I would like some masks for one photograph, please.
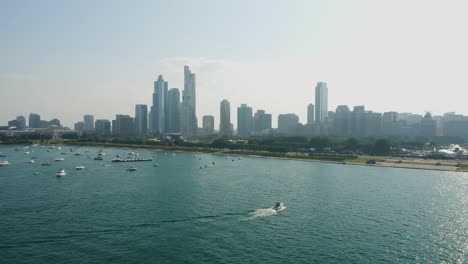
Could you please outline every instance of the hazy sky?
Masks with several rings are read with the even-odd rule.
[[[197,75],[197,113],[200,126],[202,115],[211,114],[215,116],[216,127],[219,122],[219,105],[222,98],[231,101],[231,118],[236,127],[237,106],[244,102],[256,109],[263,109],[273,114],[273,126],[277,125],[277,113],[298,113],[301,122],[306,122],[307,103],[314,103],[314,88],[317,81],[328,82],[330,111],[340,104],[365,105],[368,109],[380,112],[394,110],[421,113],[428,110],[436,114],[453,111],[468,115],[468,1],[394,0],[334,0],[275,1],[271,0],[115,1],[45,1],[0,0],[0,126],[17,116],[37,112],[45,119],[59,118],[66,125],[71,126],[85,114],[94,114],[96,119],[113,119],[116,113],[134,115],[134,104],[151,104],[154,81],[160,73],[169,83],[169,87],[183,89],[183,65],[189,65]]]

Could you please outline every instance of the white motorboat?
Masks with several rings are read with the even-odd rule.
[[[100,155],[96,157],[95,156],[94,160],[103,160],[103,159],[102,155]]]
[[[56,158],[55,161],[63,161],[66,159],[59,157],[61,158]]]
[[[48,161],[41,164],[43,166],[51,166],[52,165],[51,161]]]
[[[4,167],[12,165],[7,161],[0,161],[0,167]]]
[[[82,165],[75,167],[76,170],[85,170],[83,169],[87,168]]]
[[[28,162],[31,163],[35,163],[35,161],[36,160],[32,159]]]
[[[283,203],[277,202],[276,203],[272,208],[274,210],[278,212],[279,211],[283,210],[284,208]]]
[[[58,171],[56,175],[58,177],[62,177],[66,175],[66,171],[63,169],[62,169]]]
[[[27,151],[23,153],[26,155],[29,155],[30,153],[31,152]]]

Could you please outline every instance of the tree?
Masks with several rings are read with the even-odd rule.
[[[390,152],[390,144],[388,140],[384,139],[379,139],[375,142],[373,151],[375,155],[388,155]]]

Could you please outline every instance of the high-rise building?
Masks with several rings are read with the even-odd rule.
[[[84,129],[84,122],[78,122],[74,124],[74,130],[81,131],[85,130]]]
[[[232,135],[232,128],[230,118],[230,104],[228,100],[225,99],[221,102],[220,107],[220,135],[223,136],[228,136]]]
[[[167,132],[174,133],[181,133],[180,126],[180,93],[178,89],[177,88],[173,88],[168,91],[167,106],[168,112],[167,114],[168,118],[167,128]]]
[[[210,115],[207,115],[203,116],[203,131],[206,135],[210,135],[214,134],[214,116]]]
[[[165,124],[167,121],[166,114],[167,110],[166,103],[166,99],[168,88],[168,83],[164,80],[162,75],[159,75],[158,80],[154,82],[153,104],[151,108],[152,118],[152,130],[151,128],[153,134],[165,134]]]
[[[16,120],[12,120],[8,121],[8,127],[9,129],[13,129],[13,128],[18,130],[17,124],[17,120],[15,119]]]
[[[26,118],[23,116],[18,116],[17,118],[16,116],[16,121],[17,129],[20,130],[24,130],[26,127]]]
[[[436,135],[436,122],[432,117],[432,115],[428,112],[421,121],[420,125],[421,127],[421,136],[426,137],[435,137]]]
[[[382,117],[382,135],[387,136],[397,136],[399,132],[400,126],[399,122],[398,121],[398,113],[396,112],[385,112]]]
[[[315,90],[315,121],[319,123],[324,123],[327,121],[328,113],[328,91],[327,84],[323,82],[318,82],[316,87]]]
[[[315,111],[314,104],[309,104],[307,108],[307,125],[312,125],[314,123]]]
[[[148,123],[147,125],[148,116],[147,105],[141,104],[139,104],[135,106],[135,131],[136,135],[140,136],[144,136],[147,135],[148,131]]]
[[[93,131],[94,129],[94,116],[92,115],[84,115],[83,122],[84,120],[84,131]]]
[[[252,108],[247,106],[247,104],[241,104],[241,107],[238,107],[237,116],[237,135],[241,137],[248,137],[251,135],[252,131],[253,120],[252,119]]]
[[[333,132],[332,134],[339,137],[350,137],[352,133],[352,129],[351,124],[352,123],[351,112],[348,106],[346,105],[341,105],[336,108],[336,111],[333,120]]]
[[[109,120],[99,119],[95,121],[95,131],[96,135],[101,136],[110,136],[111,134],[111,123]]]
[[[41,118],[40,115],[33,113],[32,112],[29,116],[29,128],[41,128],[41,126],[40,122]]]
[[[115,125],[114,127],[114,122],[112,123],[113,127],[113,134],[123,136],[134,136],[135,134],[135,123],[134,118],[131,117],[127,115],[121,115],[117,114],[116,117],[115,121]]]
[[[296,130],[299,123],[299,117],[295,114],[280,114],[278,117],[278,127],[279,133],[284,134],[292,134],[296,133]]]
[[[257,110],[253,118],[253,131],[257,134],[259,134],[263,132],[272,128],[272,121],[271,114],[266,114],[265,110]]]
[[[184,89],[182,93],[181,118],[181,126],[182,134],[187,138],[192,138],[196,136],[198,125],[197,127],[196,106],[196,76],[190,71],[189,66],[184,66]]]

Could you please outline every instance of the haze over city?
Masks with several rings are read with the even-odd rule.
[[[183,66],[188,65],[197,75],[197,112],[199,126],[203,115],[215,115],[215,127],[219,127],[219,104],[222,99],[229,99],[233,110],[244,102],[255,109],[264,109],[275,117],[281,113],[297,113],[302,123],[306,122],[307,105],[314,102],[314,89],[317,81],[327,82],[329,89],[329,109],[334,110],[337,105],[365,105],[367,109],[380,112],[391,111],[422,113],[429,111],[440,115],[446,112],[468,113],[468,108],[464,97],[468,84],[464,70],[468,60],[467,37],[463,33],[468,20],[464,13],[468,4],[463,1],[348,1],[288,1],[287,5],[280,1],[247,1],[234,3],[213,1],[172,1],[163,5],[161,1],[118,2],[114,1],[82,1],[71,3],[56,1],[1,1],[0,25],[0,85],[2,93],[0,100],[0,123],[5,123],[15,116],[38,112],[45,119],[57,118],[70,127],[85,114],[93,114],[98,118],[112,119],[116,113],[133,114],[135,104],[151,104],[154,82],[161,73],[171,88],[183,89]],[[232,119],[236,121],[236,111],[232,111]],[[276,117],[272,125],[276,127]]]

